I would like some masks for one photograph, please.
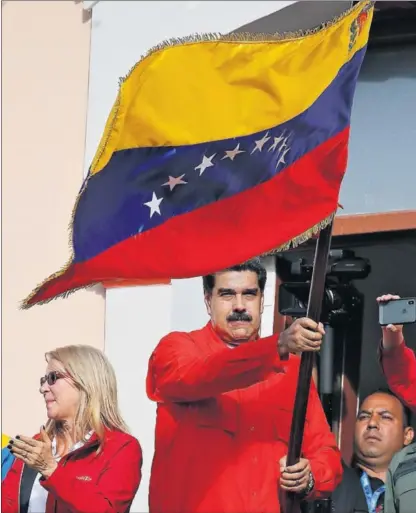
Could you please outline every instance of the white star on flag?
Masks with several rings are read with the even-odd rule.
[[[286,165],[285,156],[290,149],[290,147],[286,147],[283,151],[277,163],[276,168],[282,163]]]
[[[160,215],[161,215],[160,210],[160,204],[163,200],[163,198],[157,198],[157,197],[154,191],[152,197],[152,200],[143,204],[150,208],[150,219],[156,213]]]
[[[289,138],[289,136],[287,136],[282,143],[279,148],[279,151],[282,151],[283,149],[288,147],[287,144],[287,142]]]
[[[244,150],[240,150],[240,143],[238,143],[234,150],[231,150],[225,151],[225,155],[221,160],[228,158],[232,161],[233,161],[236,156],[237,155],[244,152]]]
[[[261,151],[262,151],[263,147],[268,140],[272,137],[268,137],[268,131],[263,137],[262,139],[255,141],[255,147],[251,153],[252,155],[256,150]]]
[[[282,135],[278,137],[274,137],[274,141],[273,143],[268,150],[270,153],[270,151],[274,151],[277,147],[280,142],[283,141],[284,137],[283,133]]]
[[[170,187],[170,191],[172,191],[175,187],[176,186],[180,184],[187,184],[188,182],[182,180],[185,175],[185,174],[180,175],[182,176],[176,177],[169,176],[169,181],[161,185],[165,186],[169,186]]]
[[[210,157],[206,157],[204,154],[201,164],[194,168],[195,170],[199,170],[200,172],[200,176],[202,175],[205,170],[209,167],[211,167],[215,165],[212,163],[212,159],[217,155],[215,154],[214,154]]]

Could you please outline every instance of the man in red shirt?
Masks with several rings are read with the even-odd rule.
[[[303,351],[319,351],[324,328],[309,319],[299,319],[279,336],[259,337],[266,279],[266,272],[259,260],[253,260],[203,279],[206,306],[211,320],[203,329],[188,333],[174,332],[163,338],[150,358],[147,380],[147,392],[150,399],[157,402],[156,440],[149,495],[150,513],[280,513],[281,490],[295,492],[309,500],[329,495],[340,481],[342,474],[341,457],[327,423],[315,386],[311,386],[301,461],[290,468],[285,465],[300,358],[291,354]]]
[[[389,387],[412,411],[416,411],[416,357],[414,351],[406,346],[403,336],[403,326],[397,325],[389,325],[382,328],[383,333],[381,346],[379,353],[381,365]],[[400,296],[388,294],[377,298],[378,304],[401,298]]]

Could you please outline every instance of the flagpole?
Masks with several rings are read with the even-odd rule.
[[[300,458],[308,401],[309,391],[311,382],[314,359],[314,352],[305,352],[302,353],[293,413],[289,443],[287,461],[287,467],[296,464]],[[333,221],[326,228],[322,229],[319,235],[316,247],[314,261],[307,311],[307,317],[318,323],[320,319],[323,299],[324,295],[326,271],[331,242]],[[300,506],[298,496],[291,492],[286,494],[286,502],[285,513],[300,513]]]

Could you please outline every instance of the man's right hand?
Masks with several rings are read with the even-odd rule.
[[[382,326],[383,339],[382,337],[382,344],[384,349],[388,350],[398,346],[402,343],[403,339],[403,325],[392,325]],[[386,303],[392,300],[401,299],[398,295],[387,294],[377,298],[377,303],[379,304]]]
[[[291,353],[297,354],[306,351],[312,351],[316,352],[320,350],[323,336],[325,333],[322,323],[319,324],[308,318],[302,318],[294,321],[292,325],[280,334],[278,342],[279,352],[281,356]]]

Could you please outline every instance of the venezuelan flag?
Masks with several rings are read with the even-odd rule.
[[[206,274],[246,260],[254,256],[302,242],[330,221],[336,211],[340,186],[346,168],[351,109],[358,75],[365,54],[373,11],[373,2],[365,1],[359,3],[336,20],[307,33],[270,36],[247,34],[197,36],[162,44],[140,60],[122,82],[89,174],[76,201],[72,225],[73,256],[65,269],[49,278],[26,299],[23,306],[27,307],[83,287],[108,280],[183,278]]]
[[[1,454],[1,481],[3,481],[11,467],[15,459],[15,457],[10,451],[7,447],[10,439],[6,434],[2,434],[1,440],[2,438],[1,447],[2,447]]]
[[[1,438],[1,447],[2,449],[6,447],[7,446],[10,439],[11,438],[2,433]]]

